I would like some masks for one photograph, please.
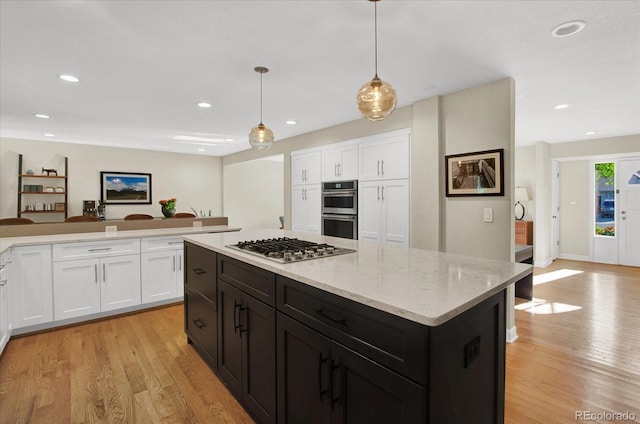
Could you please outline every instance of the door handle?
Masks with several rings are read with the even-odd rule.
[[[106,282],[106,265],[107,264],[103,263],[103,282]]]
[[[381,163],[381,173],[384,177],[384,160],[382,160]]]
[[[336,391],[334,388],[335,383],[335,379],[334,374],[336,370],[340,369],[340,365],[336,366],[334,361],[332,358],[330,361],[330,396],[331,408],[332,412],[334,409],[334,405],[340,400],[340,396],[335,397],[334,395]]]
[[[377,200],[380,201],[380,186],[377,186]]]
[[[249,313],[245,311],[249,310],[247,309],[249,308],[240,306],[239,311],[238,317],[239,319],[239,330],[240,334],[241,334],[247,331],[247,328],[246,324],[244,328],[242,327],[241,318],[242,317],[241,315],[244,310],[245,312],[245,323],[248,323],[248,318],[246,315]]]
[[[384,201],[384,186],[381,187],[382,191],[382,201]]]
[[[233,318],[234,320],[234,333],[236,333],[240,326],[239,323],[239,312],[240,304],[238,303],[234,300]],[[238,310],[238,317],[236,314],[236,310]]]
[[[380,160],[378,160],[377,163],[377,175],[380,175]]]
[[[176,259],[175,254],[172,258],[172,271],[175,272],[176,270]]]
[[[96,285],[98,282],[98,265],[96,264],[94,264],[94,278]]]

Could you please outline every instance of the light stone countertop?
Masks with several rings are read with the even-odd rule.
[[[217,225],[213,226],[193,227],[181,227],[118,231],[113,234],[108,234],[104,231],[100,232],[60,234],[0,238],[0,254],[4,253],[9,247],[31,245],[93,241],[105,241],[117,239],[172,236],[181,235],[207,233],[230,232],[235,232],[241,229],[237,227],[230,227],[227,225]]]
[[[424,325],[437,326],[460,314],[531,273],[532,265],[450,254],[413,248],[389,247],[371,243],[282,230],[262,230],[227,233],[186,235],[184,240],[323,290]],[[356,249],[357,253],[284,264],[225,247],[241,241],[278,237],[284,236],[331,244],[342,247]]]

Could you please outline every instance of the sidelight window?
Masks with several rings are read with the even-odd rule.
[[[604,163],[596,163],[595,166],[595,223],[595,235],[600,236],[611,237],[615,236],[615,165],[614,161]]]

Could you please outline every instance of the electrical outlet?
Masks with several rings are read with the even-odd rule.
[[[198,229],[202,228],[202,221],[193,221],[193,227],[194,229]]]
[[[107,236],[116,236],[117,234],[117,226],[113,225],[115,226],[105,226],[105,231]]]
[[[465,368],[468,368],[471,364],[473,362],[480,356],[480,350],[481,338],[482,337],[478,336],[465,345],[464,352],[464,356]]]

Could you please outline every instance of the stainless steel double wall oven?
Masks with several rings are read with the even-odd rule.
[[[322,234],[325,235],[346,238],[354,240],[358,238],[358,223],[357,219],[358,199],[358,184],[357,180],[349,180],[351,181],[327,182],[322,182]]]

